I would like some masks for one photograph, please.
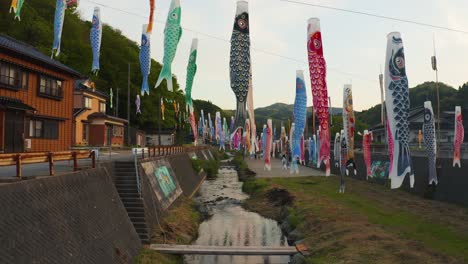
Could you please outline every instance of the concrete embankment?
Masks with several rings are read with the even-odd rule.
[[[30,180],[0,186],[0,232],[1,236],[0,258],[2,263],[128,263],[137,254],[141,244],[116,190],[111,177],[104,168],[99,168],[61,176]]]
[[[66,175],[40,178],[0,185],[0,246],[0,263],[132,263],[143,247],[137,232],[138,227],[134,225],[122,197],[128,197],[129,193],[122,194],[116,187],[120,181],[115,176],[116,172],[113,163],[102,163],[99,168]],[[194,172],[190,160],[193,154],[202,159],[213,159],[213,155],[209,149],[205,149],[164,157],[141,160],[139,164],[141,196],[144,206],[144,216],[149,233],[169,215],[174,204],[187,204],[187,198],[194,194],[204,179],[204,176]]]

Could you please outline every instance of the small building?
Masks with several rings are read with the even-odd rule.
[[[173,130],[162,130],[160,134],[156,131],[148,131],[146,134],[146,144],[150,146],[156,146],[160,145],[164,146],[173,145],[175,144],[175,131]],[[159,144],[159,136],[160,138],[160,143],[162,144]]]
[[[108,96],[103,92],[96,90],[94,84],[88,80],[77,80],[75,84],[74,101],[74,112],[73,116],[74,120],[73,124],[74,128],[73,142],[75,146],[114,146],[118,147],[124,145],[125,132],[125,128],[128,123],[127,120],[106,114],[107,110],[107,102]]]
[[[71,149],[72,143],[73,95],[75,79],[84,78],[80,73],[51,58],[29,45],[7,36],[0,34],[0,152],[7,153],[31,151],[58,151]]]
[[[132,127],[128,126],[127,125],[125,133],[128,135],[125,138],[125,144],[130,146],[141,147],[145,147],[146,145],[146,135],[145,131]],[[130,142],[127,141],[130,140]]]
[[[410,144],[413,143],[418,143],[419,130],[422,130],[424,119],[424,107],[418,107],[411,110],[408,118],[410,131],[409,140]],[[441,112],[440,119],[440,143],[452,143],[454,140],[454,111],[450,112]],[[386,142],[385,129],[384,125],[379,125],[375,126],[370,129],[373,133],[374,142],[381,143]],[[436,129],[437,129],[439,120],[438,122],[437,117],[435,120]]]

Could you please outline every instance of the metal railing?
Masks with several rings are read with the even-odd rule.
[[[96,166],[95,151],[60,151],[58,152],[48,152],[24,153],[0,154],[0,167],[5,166],[16,166],[16,177],[21,178],[22,176],[22,165],[24,164],[49,163],[49,175],[51,176],[55,175],[54,164],[55,161],[60,161],[73,160],[73,171],[78,171],[78,160],[91,158],[92,163],[92,167],[95,168]]]
[[[177,154],[180,153],[186,153],[192,151],[202,150],[211,148],[208,146],[189,147],[179,146],[151,146],[153,147],[139,148],[138,150],[141,159],[150,158],[160,157]]]
[[[135,148],[133,154],[134,160],[135,172],[137,184],[138,193],[141,199],[141,186],[139,176],[138,158],[137,156],[138,154],[138,149]]]

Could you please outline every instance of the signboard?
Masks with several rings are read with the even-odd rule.
[[[389,174],[389,161],[373,161],[371,167],[372,177],[378,179],[387,179]]]
[[[177,179],[174,172],[171,167],[170,163],[165,160],[155,160],[157,161],[142,162],[141,165],[144,171],[145,176],[148,178],[152,188],[163,210],[167,209],[182,193],[182,189],[180,187]]]

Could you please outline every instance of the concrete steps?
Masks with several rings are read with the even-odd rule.
[[[135,166],[133,162],[114,162],[114,181],[121,200],[125,207],[128,215],[140,239],[143,244],[150,244],[150,239],[146,222],[143,200],[138,193],[138,183],[136,177]]]

